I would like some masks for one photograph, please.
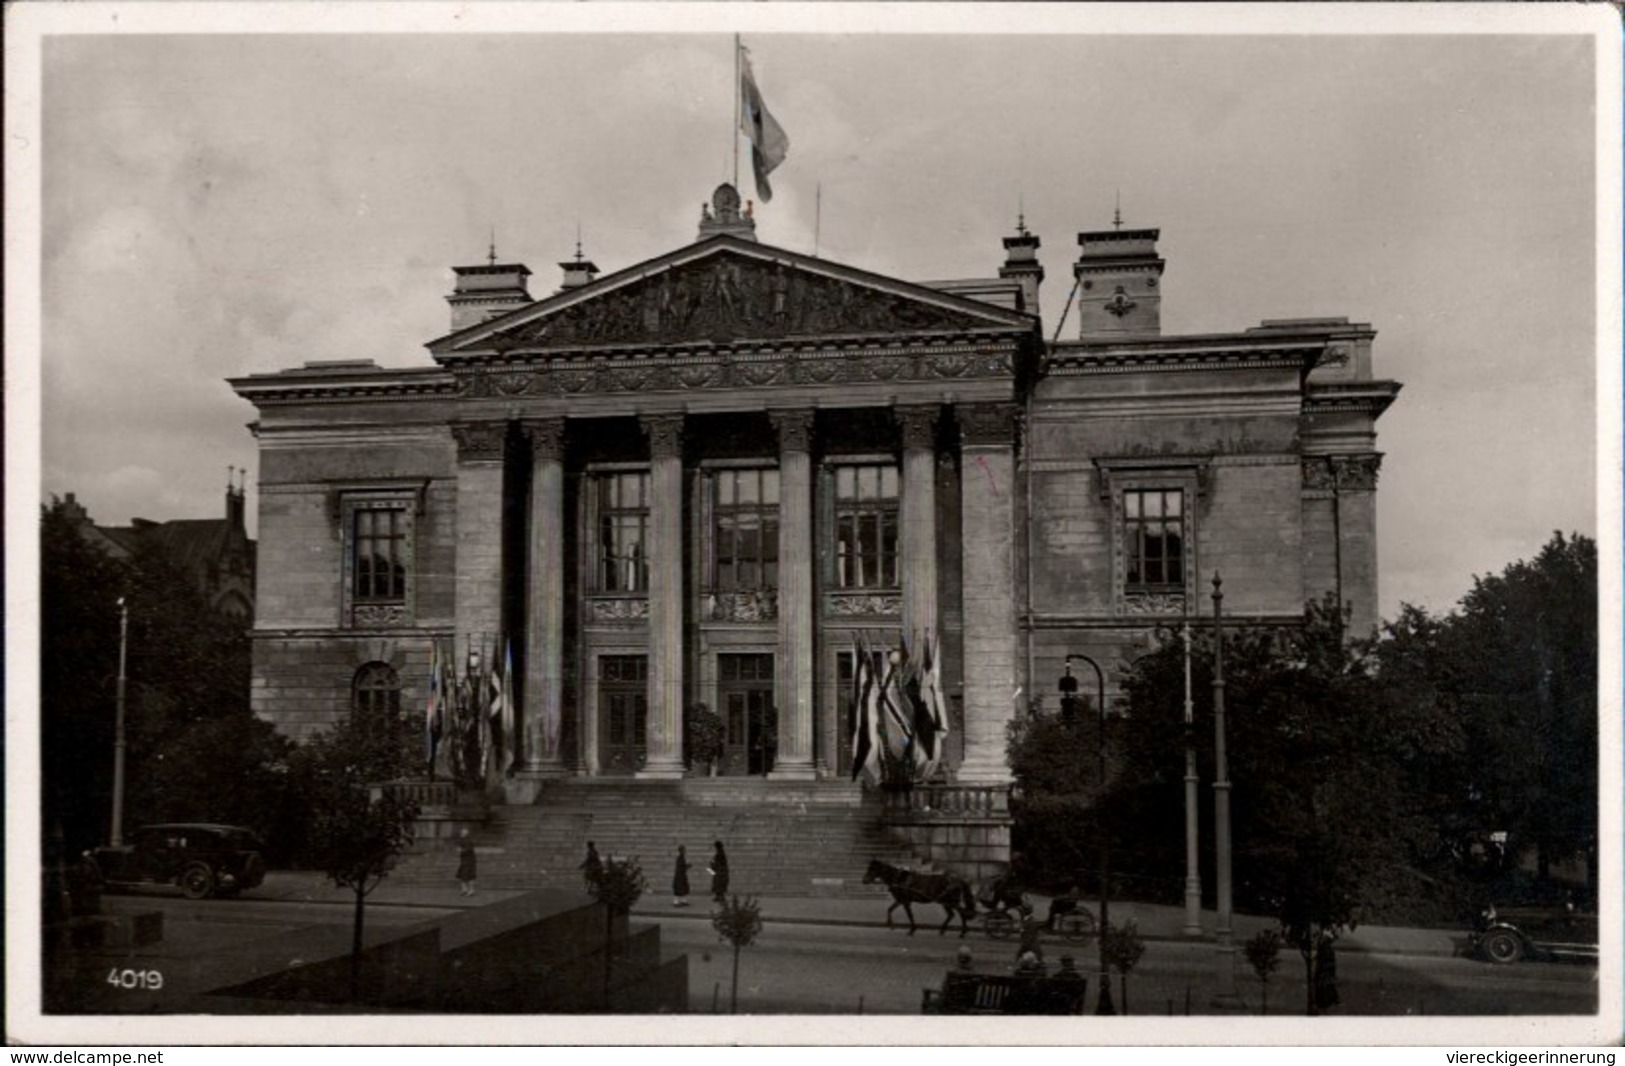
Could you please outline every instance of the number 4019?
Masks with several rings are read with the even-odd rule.
[[[107,983],[117,988],[127,990],[159,990],[163,984],[163,977],[160,970],[142,970],[113,968],[106,978]]]

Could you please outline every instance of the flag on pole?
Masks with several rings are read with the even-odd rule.
[[[502,738],[502,759],[500,769],[505,773],[511,770],[516,758],[515,716],[512,648],[510,639],[504,642],[504,659],[501,671],[497,678],[498,695],[497,699],[500,705],[500,726]]]
[[[886,673],[880,688],[881,715],[887,748],[893,757],[899,760],[906,759],[913,744],[912,714],[905,687],[906,677],[910,666],[906,648],[900,647],[888,653]]]
[[[922,647],[923,660],[919,672],[915,713],[915,728],[920,756],[917,761],[924,777],[928,778],[943,757],[949,724],[941,689],[940,672],[941,658],[940,639],[937,635],[928,633]]]
[[[790,142],[783,129],[766,109],[750,63],[749,50],[739,45],[740,92],[741,96],[740,118],[741,126],[752,146],[752,163],[758,197],[764,204],[772,199],[772,189],[767,176],[783,162],[787,155]]]
[[[441,665],[438,640],[431,642],[431,656],[429,670],[429,691],[426,708],[425,733],[425,750],[427,770],[430,780],[434,780],[437,749],[443,729],[442,714]]]
[[[855,781],[861,773],[868,772],[872,780],[878,781],[880,775],[878,762],[880,747],[878,712],[878,686],[871,655],[866,643],[859,636],[854,643],[854,673],[852,743],[852,777]]]

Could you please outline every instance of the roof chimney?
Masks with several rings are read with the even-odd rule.
[[[1081,250],[1073,271],[1079,283],[1080,339],[1105,340],[1160,336],[1160,279],[1166,263],[1156,252],[1159,229],[1123,230],[1118,220],[1112,230],[1079,233],[1078,240]]]
[[[1045,276],[1043,266],[1038,262],[1036,253],[1041,244],[1040,238],[1028,231],[1025,225],[1023,212],[1018,217],[1017,233],[1002,240],[1007,252],[1007,259],[998,272],[1001,278],[1014,278],[1021,284],[1022,306],[1018,309],[1034,315],[1039,315],[1038,290]]]
[[[455,331],[484,322],[524,306],[531,302],[526,279],[532,274],[522,263],[498,264],[494,259],[486,265],[453,267],[456,280],[454,292],[446,298],[451,307],[451,329]]]

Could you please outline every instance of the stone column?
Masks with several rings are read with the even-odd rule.
[[[895,412],[901,429],[903,449],[901,519],[902,559],[902,632],[908,640],[923,639],[927,631],[935,632],[937,624],[937,538],[935,488],[935,428],[939,409],[934,406],[900,407]]]
[[[997,783],[1011,780],[1005,756],[1005,726],[1013,712],[1018,670],[1017,612],[1014,556],[1016,513],[1014,446],[1018,407],[1013,404],[962,405],[955,409],[961,432],[962,568],[964,611],[964,758],[957,775],[959,781]]]
[[[642,426],[650,441],[651,463],[649,545],[650,576],[648,639],[649,653],[647,761],[639,776],[667,778],[682,777],[683,643],[683,531],[682,440],[683,418],[680,414],[643,417]]]
[[[779,651],[776,661],[776,699],[778,711],[778,755],[771,778],[814,779],[813,751],[814,699],[814,633],[810,439],[814,413],[804,410],[769,414],[780,438],[780,487],[777,603]]]
[[[457,507],[455,525],[455,610],[457,645],[454,671],[460,678],[465,666],[469,639],[492,641],[502,628],[502,550],[504,453],[507,427],[504,422],[455,423],[450,427],[457,447]]]
[[[563,460],[565,419],[556,418],[525,423],[533,460],[529,507],[529,568],[527,594],[527,650],[522,719],[524,772],[556,777],[566,772],[562,747],[562,697],[564,578],[564,481]]]

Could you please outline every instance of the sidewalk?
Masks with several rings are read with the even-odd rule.
[[[873,899],[788,897],[758,898],[764,923],[884,928],[889,896],[877,888]],[[1380,926],[1362,926],[1338,939],[1338,950],[1409,955],[1454,956],[1463,950],[1467,930],[1432,929]],[[368,897],[368,904],[461,909],[513,898],[523,890],[503,888],[480,889],[474,897],[461,897],[456,884],[436,885],[392,883],[387,877]],[[1117,926],[1133,919],[1145,940],[1194,943],[1212,942],[1215,914],[1212,910],[1202,912],[1203,936],[1195,937],[1184,934],[1184,910],[1179,907],[1113,900],[1110,904],[1110,920]],[[315,872],[279,871],[269,874],[265,883],[248,894],[247,898],[334,903],[353,903],[353,893],[333,886],[325,877]],[[710,921],[709,898],[703,893],[693,894],[687,908],[672,907],[670,895],[650,890],[633,909],[633,916],[646,920]],[[1274,921],[1249,915],[1234,916],[1233,940],[1239,945],[1262,929],[1275,927]],[[944,914],[934,903],[915,906],[919,935],[935,935]],[[981,936],[979,919],[971,920],[972,936]],[[906,918],[900,908],[893,917],[906,930]]]

